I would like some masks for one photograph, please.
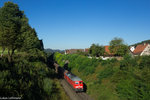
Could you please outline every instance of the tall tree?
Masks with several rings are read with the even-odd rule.
[[[35,30],[36,29],[33,29],[29,26],[26,27],[29,28],[25,31],[24,31],[22,35],[24,40],[23,41],[22,48],[21,46],[21,51],[27,51],[35,48],[41,50],[43,49],[43,45],[39,39],[38,40],[37,34]]]
[[[122,38],[118,38],[116,37],[110,41],[110,47],[109,48],[111,53],[112,53],[117,56],[123,56],[128,53],[128,46],[126,45],[125,44],[123,39]]]
[[[21,10],[20,12],[18,5],[11,2],[6,2],[2,8],[0,8],[0,46],[4,47],[2,48],[7,48],[8,50],[8,59],[10,63],[12,61],[12,57],[14,53],[15,50],[20,46],[22,42],[21,41],[21,31],[20,33],[22,21],[21,19],[22,19],[24,14]]]
[[[99,46],[99,44],[92,44],[90,48],[89,53],[93,56],[100,57],[98,56],[103,56],[104,55],[104,51],[105,51],[103,46]]]

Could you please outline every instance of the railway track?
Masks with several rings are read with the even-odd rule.
[[[77,93],[77,94],[81,100],[92,100],[86,93],[82,92],[81,93]]]
[[[60,79],[59,79],[61,84],[64,89],[66,93],[70,98],[70,100],[94,100],[88,96],[85,92],[78,92],[76,93],[75,91],[68,82],[64,79],[63,79],[62,75]],[[55,69],[57,74],[58,72],[59,76],[63,74],[60,74],[63,69],[60,67],[59,66],[59,65],[55,63],[55,65],[54,63]]]
[[[64,79],[60,79],[60,82],[66,93],[70,98],[70,100],[94,100],[90,98],[86,93],[82,92],[80,92],[76,93],[73,89]]]

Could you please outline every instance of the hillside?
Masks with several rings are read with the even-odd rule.
[[[55,49],[51,49],[50,48],[43,50],[47,53],[56,53],[54,52],[64,53],[64,50]]]
[[[150,45],[150,40],[144,40],[144,41],[136,43],[130,46],[136,46],[140,44],[147,43],[149,43]]]
[[[149,100],[150,96],[150,84],[149,86],[150,79],[149,81],[150,73],[150,65],[149,60],[150,62],[150,56],[137,57],[133,58],[129,56],[125,56],[123,60],[119,61],[115,59],[108,60],[94,59],[96,58],[90,59],[85,56],[82,56],[77,54],[73,54],[63,55],[59,53],[55,53],[54,58],[57,63],[63,67],[65,65],[65,61],[67,60],[69,61],[68,68],[74,74],[80,77],[86,85],[87,91],[86,91],[90,96],[96,100]]]

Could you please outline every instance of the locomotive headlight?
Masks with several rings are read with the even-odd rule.
[[[75,86],[75,88],[83,88],[83,86]]]
[[[74,87],[77,88],[79,88],[79,86]]]

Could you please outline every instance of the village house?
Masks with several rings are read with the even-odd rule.
[[[146,43],[142,43],[144,44],[140,44],[135,47],[132,46],[130,49],[133,55],[135,56],[139,56],[150,55],[150,44]]]
[[[77,51],[82,52],[87,52],[88,53],[89,48],[85,48],[87,49],[69,49],[65,50],[65,54],[73,54],[79,52]]]
[[[109,47],[111,46],[104,46],[105,50],[105,52],[104,56],[110,57],[115,55],[114,54],[110,52]]]
[[[109,47],[111,46],[104,46],[105,50],[104,56],[100,56],[100,58],[104,59],[102,60],[112,59],[113,58],[120,59],[120,57],[115,57],[113,53],[110,52]],[[67,49],[65,50],[65,54],[74,54],[78,52],[78,51],[83,52],[89,53],[87,52],[89,52],[89,48],[85,48],[87,49]],[[90,56],[88,56],[88,58],[93,58]],[[99,59],[99,57],[95,57],[98,59]]]
[[[110,59],[114,58],[114,54],[110,52],[109,47],[111,46],[104,46],[105,50],[104,56],[99,56],[104,60]]]

